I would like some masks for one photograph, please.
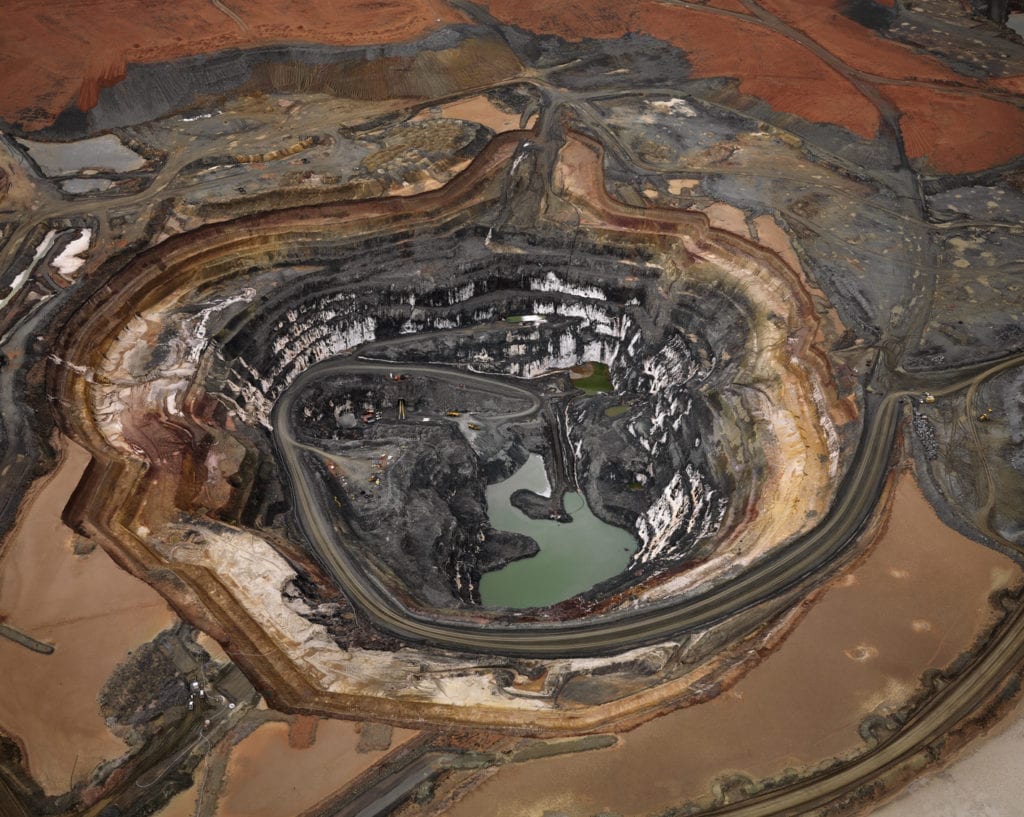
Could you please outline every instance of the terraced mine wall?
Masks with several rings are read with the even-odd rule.
[[[824,303],[779,256],[715,229],[702,214],[632,208],[604,196],[598,151],[586,139],[572,137],[557,155],[552,197],[540,216],[536,199],[505,201],[500,191],[536,175],[526,158],[532,134],[511,133],[494,139],[469,168],[442,189],[412,197],[286,210],[200,228],[114,266],[92,296],[103,308],[76,311],[51,359],[52,389],[80,408],[64,418],[99,459],[81,495],[109,497],[81,509],[83,529],[98,530],[138,573],[158,575],[170,562],[204,603],[222,606],[225,581],[240,609],[269,627],[282,660],[308,666],[313,642],[329,637],[342,649],[391,643],[386,628],[354,627],[347,599],[352,572],[327,569],[324,561],[343,551],[356,563],[372,544],[380,553],[365,568],[396,604],[435,620],[483,620],[528,630],[538,619],[567,624],[597,609],[618,616],[727,577],[808,528],[828,506],[845,463],[835,430],[855,434],[856,406],[834,378],[822,349],[835,340]],[[353,470],[399,508],[406,487],[459,494],[458,502],[442,505],[420,493],[443,524],[418,530],[412,559],[388,558],[386,529],[365,537],[309,535],[310,508],[329,532],[374,517],[329,467],[341,452],[316,424],[297,387],[319,366],[375,358],[382,377],[391,365],[454,369],[492,383],[518,384],[539,408],[499,433],[492,426],[515,409],[496,403],[483,412],[482,431],[413,440],[425,454],[375,472],[367,456]],[[479,573],[530,553],[529,544],[486,530],[480,496],[485,483],[506,474],[529,453],[542,453],[554,490],[546,507],[536,494],[517,506],[550,511],[559,492],[578,484],[598,517],[637,533],[637,557],[621,575],[545,611],[487,610],[475,605]],[[272,415],[283,403],[300,409],[287,450],[301,449],[302,509]],[[363,432],[364,449],[378,461],[412,436],[388,415]],[[605,362],[613,394],[585,396],[573,389],[564,366]],[[437,468],[427,449],[449,439],[452,467]],[[780,515],[757,514],[758,502],[781,508]],[[179,600],[182,588],[165,581],[160,588]],[[434,409],[445,408],[433,386]]]
[[[725,511],[725,488],[734,478],[700,443],[711,435],[710,410],[696,388],[722,375],[712,348],[739,356],[746,338],[742,315],[713,289],[672,301],[659,292],[660,269],[621,247],[583,241],[566,248],[563,236],[501,236],[519,251],[497,254],[488,249],[489,230],[473,228],[414,242],[399,239],[387,247],[374,240],[343,250],[343,259],[276,289],[273,296],[238,312],[216,336],[217,350],[207,376],[207,390],[232,405],[240,416],[269,429],[271,407],[297,376],[315,364],[342,354],[399,362],[457,365],[482,373],[528,378],[592,361],[607,363],[616,395],[604,397],[565,396],[552,414],[564,428],[549,429],[546,438],[563,434],[568,442],[565,485],[577,481],[598,517],[633,531],[641,543],[627,573],[604,584],[597,593],[619,589],[693,556],[700,542],[716,531]],[[484,479],[469,487],[456,467],[431,471],[438,495],[447,490],[474,509],[434,542],[419,541],[423,519],[448,514],[454,503],[434,501],[418,522],[396,508],[374,508],[371,520],[350,503],[344,516],[374,540],[366,555],[380,554],[424,605],[450,603],[433,577],[439,573],[451,596],[474,603],[480,572],[523,554],[523,542],[488,529],[482,507]],[[464,442],[444,435],[436,441],[457,464],[470,453]],[[510,463],[484,460],[478,473],[508,476]],[[420,554],[416,559],[388,549],[391,539]],[[307,408],[301,423],[323,423],[315,408]],[[613,401],[627,409],[612,418],[605,413]],[[524,325],[506,322],[524,315],[539,318]],[[400,433],[392,425],[377,437]]]

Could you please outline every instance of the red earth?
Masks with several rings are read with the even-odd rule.
[[[0,116],[29,130],[45,128],[74,100],[85,111],[95,104],[101,87],[112,85],[123,77],[126,64],[158,62],[233,48],[246,48],[275,43],[308,42],[336,45],[370,45],[413,40],[446,23],[465,21],[441,0],[345,0],[344,5],[330,0],[289,0],[288,4],[263,0],[247,0],[246,4],[185,0],[173,3],[154,3],[149,0],[84,0],[75,3],[39,4],[28,2],[6,3],[0,33],[0,74],[3,78]]]
[[[838,1],[809,4],[801,0],[762,0],[757,5],[734,0],[701,6],[663,3],[652,0],[626,0],[613,6],[582,0],[552,4],[542,0],[490,0],[489,9],[497,18],[536,32],[572,39],[620,37],[629,32],[645,33],[673,43],[685,51],[697,77],[729,76],[738,79],[740,92],[761,98],[776,109],[816,122],[832,122],[868,139],[876,135],[881,116],[873,103],[857,89],[850,77],[874,86],[901,109],[900,124],[909,158],[926,160],[932,170],[943,173],[971,172],[1003,163],[1024,152],[1024,113],[1011,103],[976,95],[981,90],[1010,97],[1020,85],[1006,80],[981,81],[957,74],[937,60],[886,38],[838,13]],[[742,20],[737,12],[761,9],[761,19]]]
[[[898,107],[907,154],[941,173],[969,172],[1001,164],[1024,152],[1024,113],[1011,101],[1020,90],[1019,78],[984,81],[957,74],[935,58],[888,39],[840,14],[838,0],[809,4],[802,0],[710,0],[706,5],[627,0],[612,4],[590,0],[483,0],[495,18],[540,34],[553,34],[569,40],[618,38],[634,31],[670,42],[684,51],[697,77],[735,77],[741,93],[763,100],[775,109],[814,122],[836,124],[863,138],[874,138],[882,123],[880,112],[861,89],[872,86]],[[29,130],[44,128],[73,101],[86,111],[96,103],[101,88],[119,82],[129,62],[156,62],[220,50],[286,42],[367,45],[414,40],[441,25],[465,20],[441,0],[346,0],[343,15],[333,0],[298,0],[285,4],[254,0],[244,6],[195,0],[164,6],[143,0],[83,0],[54,7],[25,2],[9,4],[0,36],[0,75],[5,77],[0,116]]]

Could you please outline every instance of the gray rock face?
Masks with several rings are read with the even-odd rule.
[[[485,421],[523,408],[516,400],[443,384],[354,377],[318,383],[303,394],[296,415],[309,441],[353,462],[373,451],[401,452],[380,471],[365,472],[345,486],[344,518],[355,534],[353,545],[400,582],[419,603],[435,607],[477,602],[480,574],[537,551],[532,539],[491,529],[483,497],[485,484],[510,475],[531,450],[544,455],[555,484],[551,499],[520,494],[514,503],[536,517],[560,515],[562,492],[578,485],[598,518],[636,532],[641,543],[629,571],[601,588],[608,593],[695,555],[723,517],[731,478],[704,440],[712,440],[711,413],[700,387],[730,378],[731,360],[740,357],[749,327],[732,302],[714,289],[685,291],[669,299],[659,289],[660,270],[637,264],[623,247],[576,242],[568,265],[558,233],[507,233],[500,239],[522,249],[515,253],[492,253],[493,231],[471,228],[398,247],[367,241],[358,246],[313,248],[326,256],[319,271],[302,275],[225,321],[207,387],[256,422],[267,424],[271,407],[303,371],[323,360],[345,354],[404,363],[446,364],[501,378],[513,376],[537,393],[545,409],[533,420],[494,425]],[[606,362],[615,394],[586,396],[562,378],[528,379],[590,361]],[[430,420],[469,410],[475,429],[421,425],[398,417],[400,400],[404,411]]]

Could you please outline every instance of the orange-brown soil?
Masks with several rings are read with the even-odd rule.
[[[385,753],[380,751],[358,752],[359,736],[356,723],[325,719],[318,722],[315,742],[307,748],[296,749],[290,745],[288,723],[270,722],[260,727],[234,749],[228,762],[226,783],[216,814],[220,817],[279,817],[283,814],[299,814],[344,787],[355,777],[378,761]],[[392,749],[414,737],[417,732],[395,729],[392,738]]]
[[[608,810],[626,815],[646,814],[707,796],[719,776],[737,772],[758,780],[848,755],[864,746],[857,729],[867,714],[893,712],[915,693],[922,671],[950,664],[989,625],[994,614],[988,600],[993,591],[1020,581],[1020,571],[1006,558],[964,538],[938,521],[909,472],[897,483],[889,524],[864,562],[834,582],[781,648],[727,692],[710,701],[666,715],[623,735],[616,748],[504,767],[456,806],[451,817],[488,813],[497,817],[522,817],[554,809],[584,816]]]
[[[9,536],[0,566],[0,619],[35,638],[56,646],[52,655],[39,654],[6,640],[0,640],[0,664],[3,668],[3,693],[0,697],[0,730],[18,739],[25,748],[30,771],[48,795],[67,791],[73,781],[85,779],[100,761],[118,757],[126,751],[125,743],[108,730],[98,705],[98,694],[116,666],[126,659],[128,651],[148,641],[176,620],[159,593],[119,568],[104,551],[97,549],[87,556],[76,556],[72,550],[73,532],[62,524],[61,513],[91,457],[83,448],[65,440],[63,463],[27,504],[14,532]]]
[[[838,12],[836,3],[810,4],[796,0],[759,0],[761,5],[789,25],[805,34],[853,69],[878,77],[881,90],[902,111],[901,128],[910,158],[927,158],[932,169],[940,172],[957,173],[976,171],[1012,160],[1024,152],[1024,112],[1012,105],[977,96],[944,92],[940,88],[886,83],[884,79],[915,80],[971,87],[980,86],[981,82],[956,73],[932,57],[915,53],[909,48],[881,37]],[[990,83],[994,88],[1020,92],[1018,84],[993,79]]]
[[[719,12],[638,0],[592,9],[590,0],[582,0],[554,5],[537,0],[491,0],[488,7],[495,16],[533,31],[572,39],[620,37],[630,32],[642,32],[673,43],[685,51],[697,77],[725,76],[738,78],[740,92],[763,99],[776,110],[794,114],[813,122],[833,123],[867,139],[874,136],[881,120],[877,108],[847,79],[808,48],[759,22],[747,22]],[[910,158],[928,157],[933,170],[949,173],[968,172],[999,164],[1021,154],[1024,129],[1021,112],[1008,104],[982,98],[945,93],[925,86],[897,86],[888,81],[911,80],[976,87],[981,83],[955,73],[936,60],[885,38],[841,15],[833,4],[810,5],[792,0],[768,0],[761,5],[783,22],[802,32],[855,71],[865,72],[904,112],[903,126]],[[996,90],[1018,91],[1018,82],[991,80],[985,84]],[[1001,139],[992,139],[990,130],[1003,134]]]
[[[588,0],[553,4],[538,0],[493,0],[488,4],[492,15],[540,34],[553,34],[574,40],[589,38],[617,38],[631,32],[641,32],[670,42],[686,51],[698,77],[728,76],[740,79],[740,92],[765,99],[772,107],[817,122],[832,122],[868,139],[875,135],[879,120],[877,110],[852,84],[809,51],[761,25],[696,9],[669,6],[647,0],[631,0],[625,3],[596,5]]]
[[[840,13],[838,2],[808,3],[797,0],[757,0],[761,6],[789,25],[805,34],[851,68],[873,75],[894,79],[920,79],[974,86],[976,81],[954,72],[933,57],[917,54],[908,47],[882,37]]]
[[[991,84],[996,87],[1016,94],[1024,94],[1024,76],[1008,76],[991,80]]]
[[[293,749],[303,749],[312,747],[316,741],[318,720],[315,716],[299,715],[291,722],[288,734],[288,746]]]
[[[873,138],[878,130],[879,115],[875,107],[844,77],[808,50],[779,34],[753,22],[748,23],[735,19],[726,20],[713,13],[688,10],[686,15],[671,12],[671,8],[648,2],[641,17],[645,30],[682,48],[693,64],[697,75],[703,77],[725,76],[738,78],[740,92],[763,99],[776,110],[797,115],[811,122],[834,123],[864,138]]]
[[[90,0],[61,6],[58,14],[52,8],[29,3],[7,4],[0,38],[0,76],[4,77],[0,116],[34,130],[46,126],[75,99],[84,111],[95,105],[100,89],[121,80],[127,63],[152,63],[231,48],[245,48],[280,42],[314,42],[331,45],[369,45],[412,40],[445,23],[463,21],[442,0],[349,0],[342,11],[332,0],[297,0],[286,4],[255,0],[243,4],[230,1],[225,5],[240,16],[244,28],[207,0],[187,0],[172,4],[155,4],[141,0]]]
[[[214,5],[196,0],[166,8],[129,0],[102,3],[94,0],[65,8],[58,20],[30,4],[19,4],[7,12],[0,50],[0,70],[5,80],[0,116],[34,130],[46,126],[74,99],[84,111],[95,104],[101,88],[121,81],[128,63],[162,61],[220,50],[296,41],[354,45],[413,40],[440,25],[462,19],[440,0],[401,0],[348,2],[342,16],[328,0],[307,0],[284,7],[261,0],[237,9],[242,25]],[[703,8],[637,0],[605,5],[583,0],[554,4],[538,0],[489,0],[489,9],[497,18],[535,32],[572,39],[620,37],[631,32],[643,32],[683,48],[697,77],[736,77],[741,93],[763,99],[777,110],[820,123],[834,123],[863,138],[873,138],[881,122],[878,110],[845,76],[809,48],[771,27],[771,20],[757,22],[739,0],[716,0]],[[760,6],[879,87],[905,112],[902,123],[911,158],[927,157],[933,170],[952,173],[968,172],[1004,162],[1021,153],[1022,114],[1010,105],[975,97],[961,97],[924,86],[896,86],[891,83],[909,81],[1019,92],[1019,77],[984,82],[959,75],[935,59],[882,36],[839,13],[837,1],[809,5],[798,0],[764,0]],[[989,139],[990,130],[1000,132],[1002,140]]]
[[[413,121],[432,118],[435,114],[447,118],[459,119],[479,123],[498,133],[519,129],[519,115],[506,112],[500,109],[485,96],[481,95],[462,99],[456,102],[444,105],[434,110],[426,111],[415,117]]]
[[[973,172],[1014,160],[1024,153],[1024,111],[1010,104],[987,98],[946,92],[929,88],[892,85],[882,90],[903,112],[900,124],[908,155],[912,158],[925,158],[934,170],[947,173]]]

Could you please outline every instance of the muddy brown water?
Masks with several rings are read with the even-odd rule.
[[[279,817],[303,812],[343,787],[360,773],[381,759],[386,751],[358,752],[359,736],[356,723],[323,719],[317,723],[315,742],[307,748],[296,749],[289,745],[289,727],[287,723],[273,722],[264,724],[236,746],[228,762],[226,784],[216,812],[218,817]],[[395,729],[392,734],[391,750],[418,734],[410,730]]]
[[[64,458],[54,473],[44,479],[26,505],[0,562],[0,616],[10,625],[56,648],[51,656],[36,653],[0,638],[0,665],[3,669],[0,685],[0,729],[23,743],[31,772],[47,794],[67,792],[72,782],[85,779],[100,762],[123,755],[128,747],[108,730],[97,701],[104,683],[132,649],[146,643],[177,619],[157,592],[121,569],[99,548],[86,556],[76,556],[72,548],[74,533],[61,522],[61,514],[91,457],[83,448],[63,440]]]
[[[910,474],[904,474],[897,483],[889,524],[866,559],[832,584],[780,648],[726,693],[705,704],[676,711],[622,735],[616,748],[504,767],[452,808],[451,817],[472,817],[484,813],[498,817],[525,817],[551,810],[582,817],[606,810],[628,815],[650,814],[707,795],[717,777],[733,771],[758,779],[777,775],[787,769],[804,769],[862,749],[858,728],[866,714],[895,710],[913,694],[923,671],[950,664],[992,622],[989,594],[1021,580],[1021,572],[1009,559],[970,540],[940,523]]]

